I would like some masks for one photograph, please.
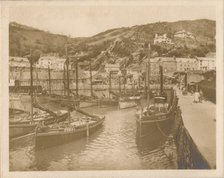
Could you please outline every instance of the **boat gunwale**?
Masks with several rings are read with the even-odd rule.
[[[19,128],[26,127],[24,128],[31,127],[37,126],[38,123],[30,123],[28,124],[21,124],[9,125],[9,128]]]
[[[52,136],[61,135],[72,134],[77,133],[83,131],[85,131],[87,126],[88,125],[84,125],[84,126],[80,128],[75,128],[74,130],[68,131],[66,131],[62,130],[64,131],[54,132],[45,132],[47,133],[41,132],[37,132],[36,135],[38,137]],[[95,123],[93,123],[89,125],[89,129],[93,128],[103,123],[104,119],[101,120]]]
[[[172,89],[173,94],[171,95],[173,95],[172,104],[169,109],[167,113],[164,113],[154,114],[150,116],[141,116],[142,119],[136,118],[136,121],[143,123],[159,122],[164,121],[172,118],[168,117],[168,116],[172,114],[177,105],[177,103],[178,99],[175,91],[173,90]],[[163,116],[167,117],[164,119],[159,118],[161,117],[165,117]],[[148,119],[143,119],[145,117]]]
[[[167,117],[163,119],[148,119],[146,120],[136,119],[137,122],[146,123],[159,122],[161,122],[166,120],[173,119],[171,117]]]
[[[42,120],[34,119],[33,120],[34,123],[38,124],[40,122],[45,121],[43,122],[48,121],[55,120],[59,120],[65,117],[68,117],[68,113],[65,113],[59,116],[53,117],[55,116],[50,115],[45,118],[44,119],[44,116]],[[27,120],[23,120],[19,121],[9,121],[9,126],[16,125],[20,125],[20,126],[24,124],[29,124],[33,121]]]

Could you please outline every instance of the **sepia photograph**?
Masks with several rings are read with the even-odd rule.
[[[1,4],[1,76],[1,174],[3,178],[10,177],[131,177],[159,177],[163,176],[182,177],[192,176],[199,177],[218,177],[223,176],[223,45],[223,4],[222,0],[194,1],[118,1],[112,2],[100,1],[45,1],[6,1]]]

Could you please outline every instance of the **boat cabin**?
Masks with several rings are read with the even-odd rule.
[[[150,116],[155,115],[161,113],[167,113],[168,111],[168,106],[170,105],[168,105],[166,97],[160,96],[156,96],[158,97],[154,97],[154,103],[150,105],[150,106],[143,109],[143,116]]]
[[[158,96],[154,98],[154,106],[156,111],[159,112],[167,112],[168,110],[168,105],[166,97],[162,96]]]

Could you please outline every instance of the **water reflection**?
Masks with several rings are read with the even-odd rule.
[[[10,170],[38,170],[42,171],[49,170],[58,170],[56,171],[65,170],[115,170],[148,169],[160,169],[173,168],[173,164],[169,161],[163,151],[161,143],[159,145],[151,142],[147,142],[143,140],[139,141],[138,139],[136,126],[135,113],[135,109],[131,108],[130,109],[118,110],[117,107],[102,108],[96,107],[88,108],[86,110],[91,113],[106,115],[105,123],[98,131],[94,133],[88,138],[84,138],[77,140],[75,140],[69,143],[37,151],[29,144],[23,144],[23,148],[18,149],[15,145],[10,147]],[[165,138],[155,137],[157,141]]]

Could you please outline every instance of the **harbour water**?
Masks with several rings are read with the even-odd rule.
[[[20,144],[10,145],[10,171],[42,171],[53,170],[57,171],[78,170],[124,170],[157,169],[176,169],[175,162],[169,159],[164,150],[163,145],[152,145],[148,144],[140,145],[137,139],[135,115],[136,109],[134,108],[120,110],[116,107],[104,107],[100,108],[96,106],[84,109],[90,113],[101,114],[106,115],[106,117],[103,127],[88,137],[82,138],[78,140],[75,140],[69,143],[37,151],[33,148],[35,147],[29,139]],[[151,135],[151,137],[158,137],[155,135]],[[75,113],[72,113],[71,116],[72,118]]]

